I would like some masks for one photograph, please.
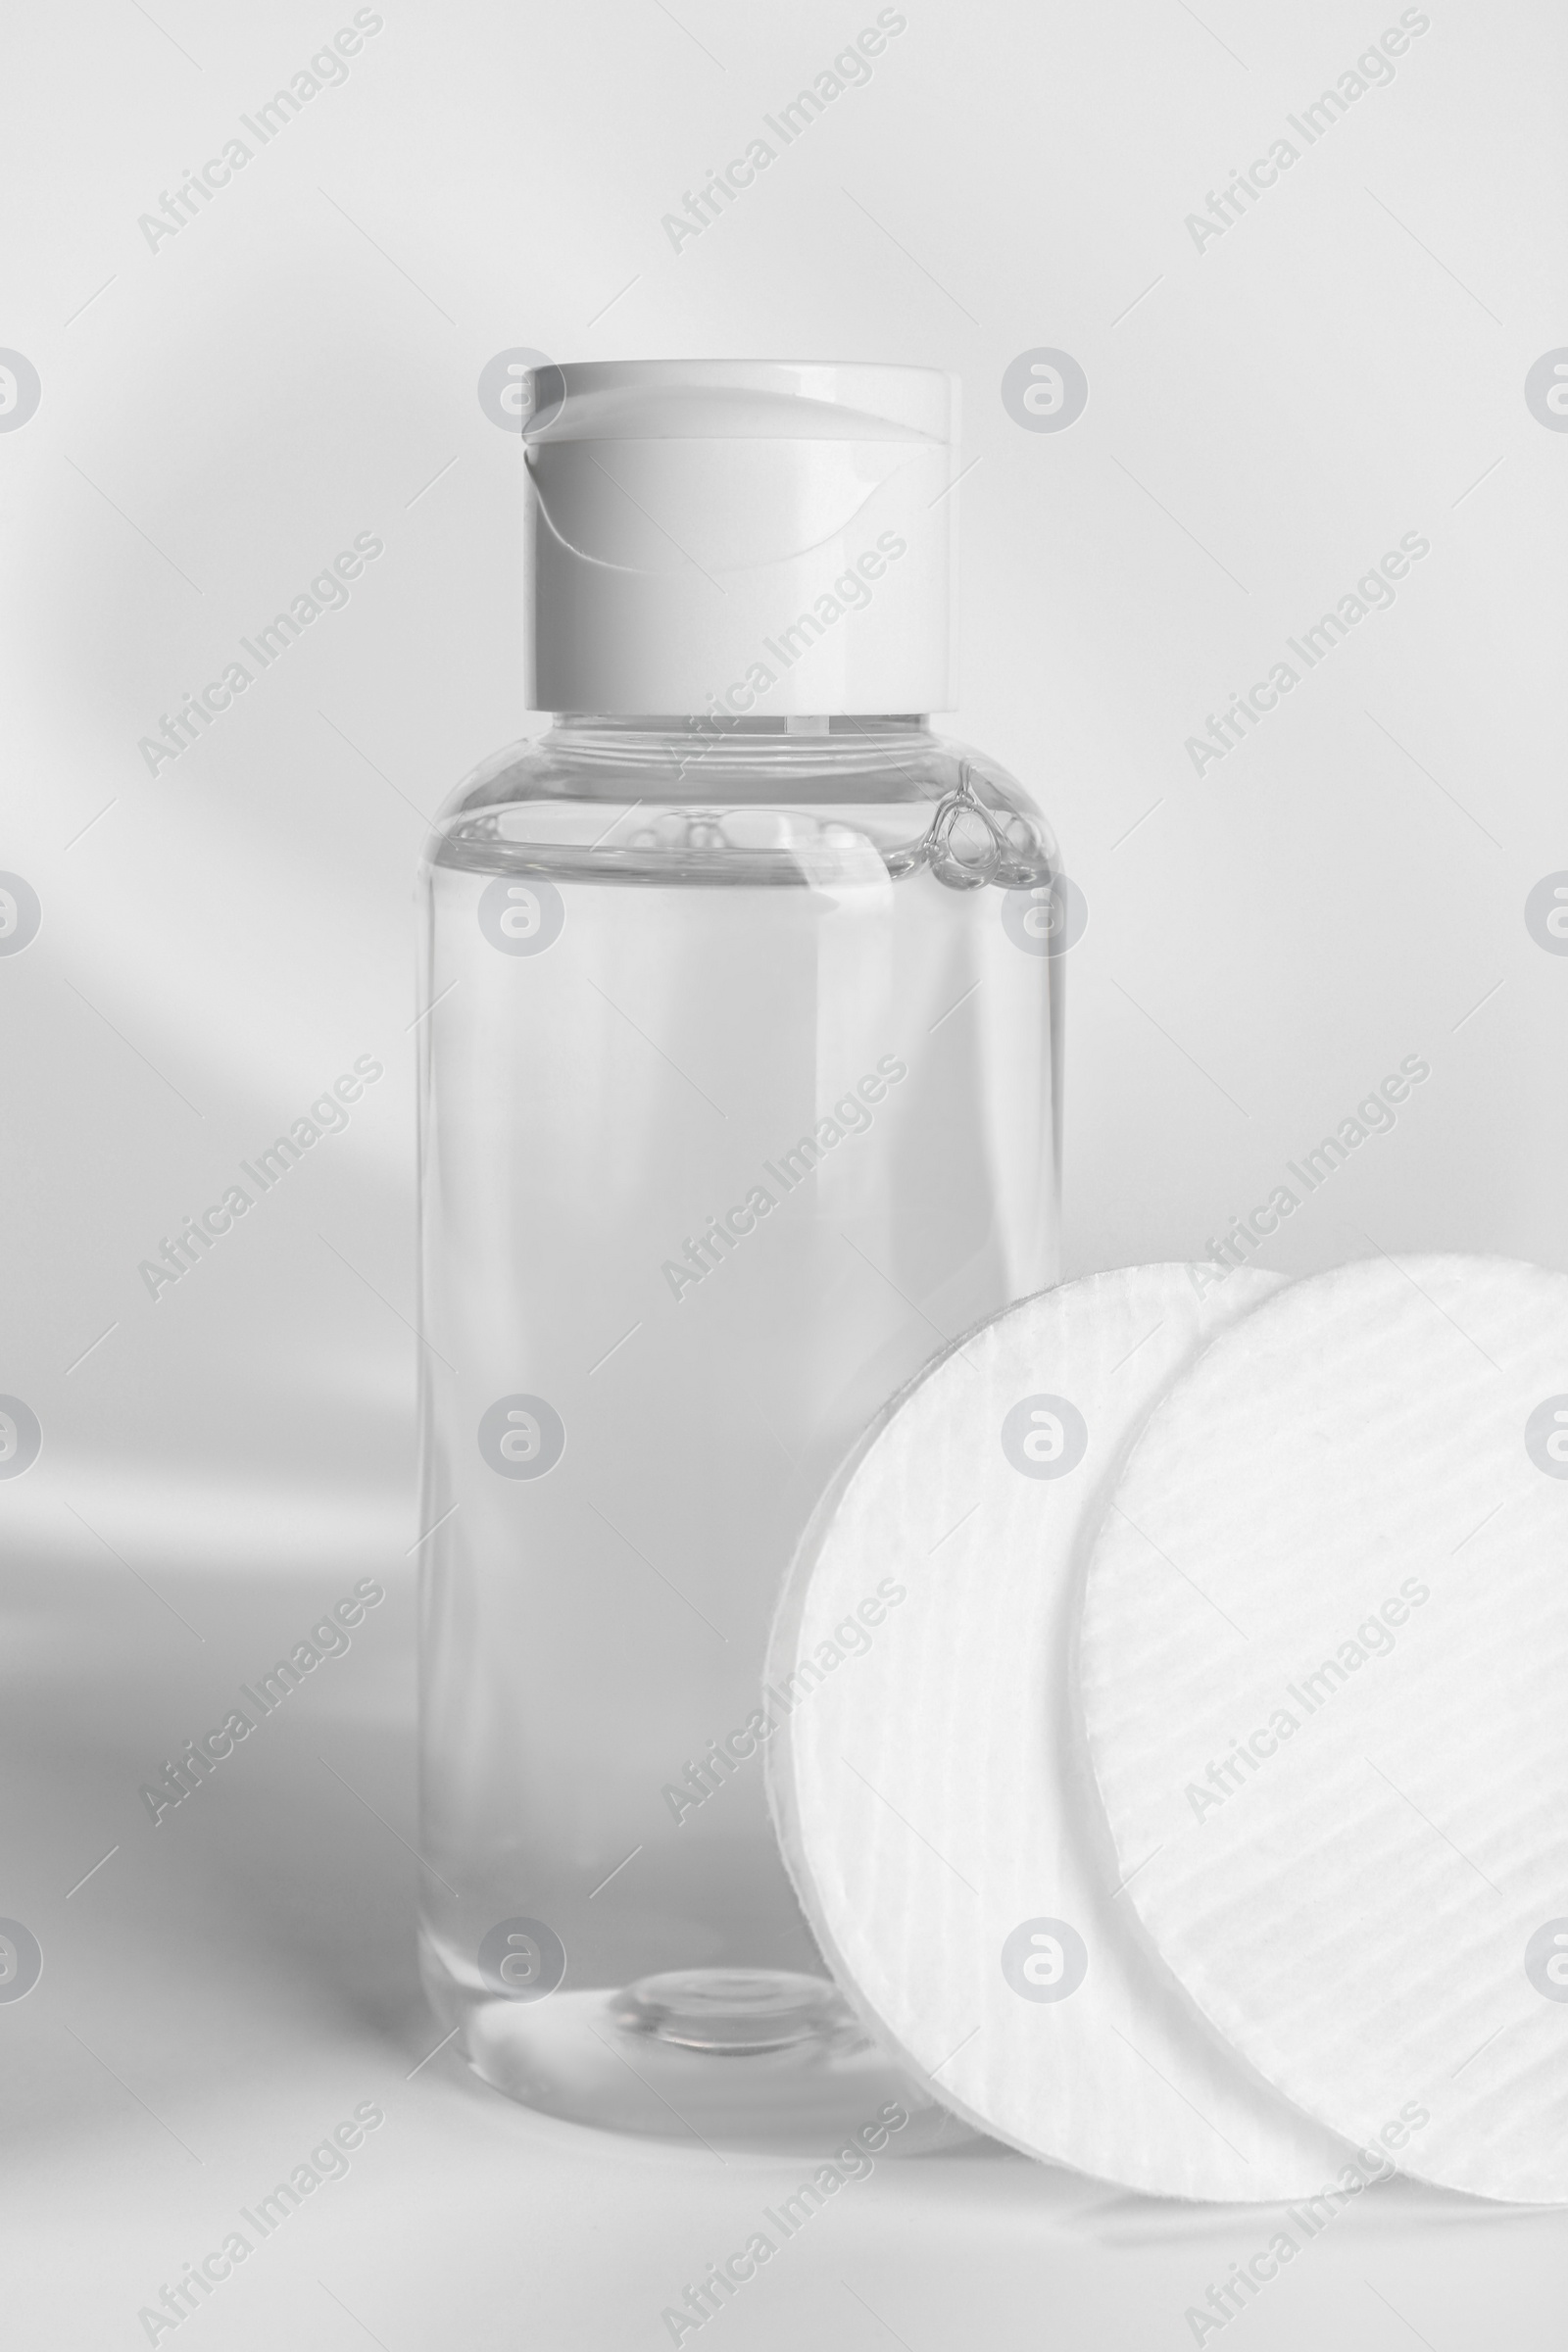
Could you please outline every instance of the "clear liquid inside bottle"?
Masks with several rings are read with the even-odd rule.
[[[906,718],[711,722],[572,718],[485,763],[442,811],[421,872],[421,1739],[422,1970],[438,2014],[482,2076],[519,2100],[586,2124],[748,2144],[808,2143],[917,2097],[829,1983],[775,1844],[764,1790],[766,1738],[788,1697],[761,1688],[769,1626],[783,1577],[817,1496],[867,1421],[933,1352],[978,1319],[1056,1279],[1061,989],[1055,850],[1039,811],[1003,773]],[[865,1629],[847,1629],[833,1672],[853,1673]]]

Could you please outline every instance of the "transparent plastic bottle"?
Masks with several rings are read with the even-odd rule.
[[[423,1493],[423,1959],[437,2009],[481,2074],[534,2105],[628,2129],[671,2128],[645,2078],[696,2128],[810,2114],[865,2089],[837,2089],[847,2027],[789,1886],[767,1816],[757,1716],[772,1604],[815,1496],[872,1413],[948,1338],[1055,1276],[1060,992],[1054,846],[1012,782],[908,720],[841,720],[812,735],[754,719],[698,755],[682,726],[576,717],[485,764],[442,813],[422,877]]]
[[[1063,888],[1046,822],[1010,778],[908,717],[855,713],[657,718],[578,710],[482,765],[442,810],[421,870],[421,1967],[438,2015],[481,2076],[521,2101],[581,2123],[751,2145],[813,2140],[917,2097],[838,1997],[796,1902],[767,1813],[764,1747],[783,1701],[761,1688],[770,1621],[791,1556],[820,1492],[868,1420],[934,1350],[978,1319],[1056,1279]]]

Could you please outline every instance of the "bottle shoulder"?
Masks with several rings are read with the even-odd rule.
[[[426,866],[496,872],[567,872],[597,879],[824,882],[837,873],[865,872],[868,854],[893,878],[927,868],[955,886],[1035,887],[1060,868],[1055,837],[1033,796],[992,757],[915,723],[834,718],[824,733],[722,732],[700,725],[564,725],[495,752],[457,786],[439,812],[425,853]]]

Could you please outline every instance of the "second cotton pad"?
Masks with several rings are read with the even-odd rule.
[[[813,1927],[842,1983],[938,2095],[981,2128],[1033,2154],[1143,2190],[1224,2200],[1307,2195],[1339,2176],[1349,2151],[1268,2090],[1205,2025],[1149,1946],[1121,1892],[1071,1707],[1068,1649],[1082,1533],[1095,1523],[1127,1441],[1172,1378],[1222,1329],[1279,1287],[1272,1278],[1238,1271],[1200,1303],[1185,1265],[1102,1274],[1026,1300],[960,1342],[893,1404],[824,1499],[801,1551],[775,1629],[766,1681],[781,1723],[769,1742],[769,1787],[787,1858]]]
[[[1218,1338],[1151,1416],[1097,1544],[1085,1593],[1080,1665],[1092,1755],[1135,1903],[1162,1952],[1208,2016],[1284,2091],[1333,2127],[1387,2147],[1401,2170],[1461,2190],[1529,2201],[1568,2198],[1568,1277],[1505,1260],[1451,1256],[1356,1264],[1298,1284]]]

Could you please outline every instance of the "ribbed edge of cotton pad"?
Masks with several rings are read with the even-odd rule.
[[[1349,2151],[1270,2090],[1207,2026],[1152,1951],[1119,1883],[1070,1697],[1069,1649],[1082,1551],[1129,1439],[1165,1386],[1209,1337],[1278,1287],[1273,1278],[1239,1271],[1201,1301],[1187,1267],[1164,1266],[1100,1275],[1028,1299],[962,1339],[893,1402],[835,1480],[805,1540],[778,1614],[768,1666],[769,1703],[782,1720],[769,1744],[769,1786],[784,1850],[807,1913],[845,1990],[932,2090],[976,2126],[1031,2153],[1132,2187],[1200,2199],[1309,2195],[1338,2177]]]
[[[1092,1757],[1134,1902],[1161,1953],[1216,2026],[1294,2100],[1347,2135],[1391,2146],[1402,2171],[1483,2196],[1535,2201],[1568,2198],[1568,1277],[1505,1260],[1449,1256],[1355,1264],[1295,1286],[1217,1339],[1155,1410],[1134,1451],[1096,1547],[1084,1601],[1079,1667]]]

